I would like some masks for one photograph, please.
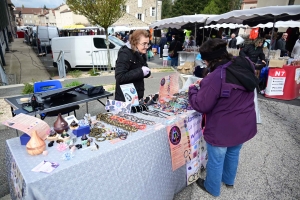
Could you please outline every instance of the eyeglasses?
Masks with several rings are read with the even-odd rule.
[[[282,35],[285,36],[289,36],[287,35]]]
[[[138,43],[141,45],[146,48],[147,48],[151,45],[148,43]]]

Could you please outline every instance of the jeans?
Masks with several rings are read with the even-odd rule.
[[[174,57],[172,58],[171,59],[171,66],[178,66],[178,57]]]
[[[208,143],[207,144],[208,160],[206,168],[207,173],[204,185],[207,191],[214,196],[220,196],[221,182],[230,185],[234,185],[234,181],[236,176],[238,166],[239,158],[239,154],[242,144],[236,146],[230,147],[219,147],[213,146]]]

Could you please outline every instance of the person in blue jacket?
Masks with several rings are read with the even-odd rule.
[[[221,39],[217,38],[206,41],[200,48],[201,57],[205,62],[209,69],[210,73],[204,77],[200,83],[192,84],[189,88],[189,102],[192,108],[206,116],[205,128],[203,133],[205,141],[207,142],[207,149],[208,157],[206,179],[198,179],[196,182],[199,187],[213,196],[219,196],[222,182],[228,187],[233,187],[234,184],[238,166],[240,149],[244,143],[254,137],[257,133],[256,116],[254,101],[254,91],[257,86],[258,82],[254,72],[254,67],[252,63],[248,58],[240,57],[234,57],[228,53],[226,48],[227,42]]]

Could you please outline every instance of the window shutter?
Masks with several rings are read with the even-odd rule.
[[[144,14],[142,14],[142,20],[144,23]]]
[[[149,10],[150,12],[150,16],[152,16],[152,8],[151,6]]]
[[[129,6],[127,4],[126,8],[126,12],[129,13]]]
[[[135,17],[138,18],[138,14],[136,12]]]

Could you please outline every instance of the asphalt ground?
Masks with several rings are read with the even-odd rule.
[[[300,199],[300,175],[299,171],[300,167],[300,106],[300,100],[286,101],[266,98],[260,95],[258,99],[262,121],[258,126],[258,133],[253,139],[245,143],[241,151],[239,166],[234,189],[227,189],[223,184],[221,194],[217,199],[226,200],[230,199],[269,200],[289,200]],[[2,129],[0,132],[0,194],[0,200],[9,199],[9,190],[6,177],[5,160],[5,140],[16,137],[16,131],[11,129]],[[198,188],[197,184],[192,184],[174,196],[174,200],[194,200],[199,199],[203,200],[210,199],[216,199]],[[146,95],[155,93],[158,91],[160,79],[171,72],[157,73],[153,74],[153,78],[146,79],[145,83],[146,89]],[[100,77],[81,78],[82,83],[97,84],[103,84],[114,83],[114,76],[98,76]],[[93,115],[104,111],[103,106],[96,101],[89,103],[90,112]],[[4,92],[0,92],[0,97],[9,96],[19,93],[18,89],[11,89]],[[149,66],[154,66],[159,67],[161,60],[157,58],[149,62]],[[85,105],[83,104],[78,112],[78,119],[85,114]],[[48,117],[45,121],[51,125],[55,121],[56,117]],[[43,65],[47,66],[47,62],[42,60]],[[49,69],[53,69],[49,66],[46,68],[49,74]],[[205,172],[201,176],[205,178]],[[47,59],[45,56],[41,58]]]

